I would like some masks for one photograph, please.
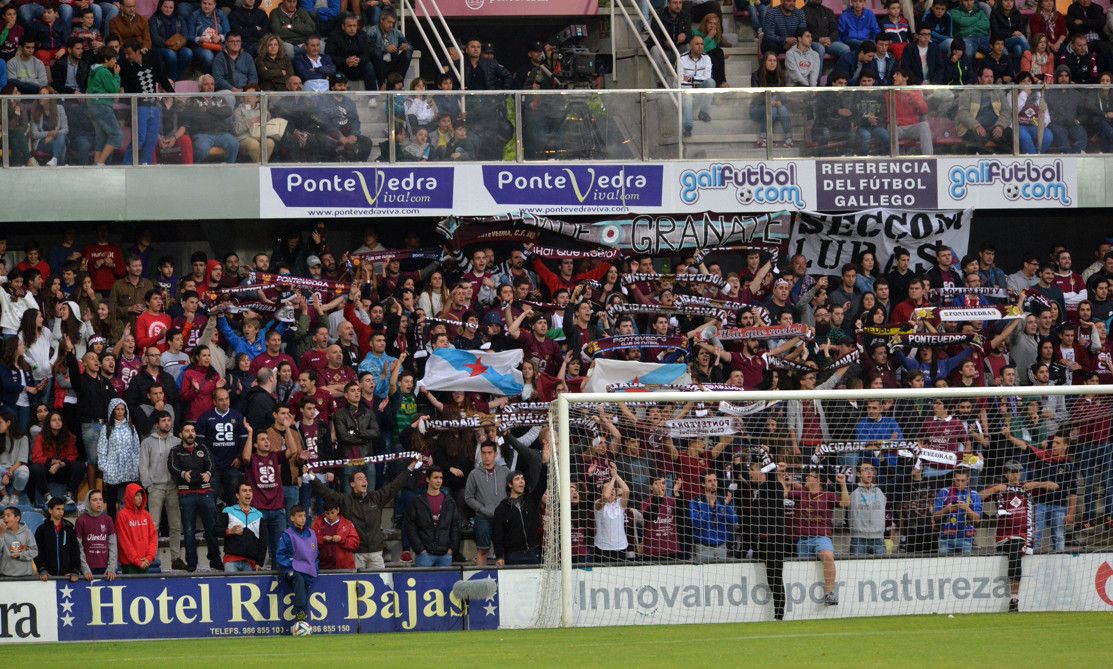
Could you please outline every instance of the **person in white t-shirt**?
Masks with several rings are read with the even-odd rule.
[[[616,465],[612,462],[610,468],[611,478],[603,486],[600,496],[595,504],[595,529],[594,538],[595,558],[603,563],[626,560],[629,544],[626,533],[626,511],[630,495],[630,488],[618,474]]]
[[[714,88],[715,84],[711,70],[712,66],[711,60],[704,52],[704,44],[702,36],[694,35],[689,42],[690,51],[680,58],[680,65],[681,87],[685,89],[708,88]],[[682,96],[682,114],[683,133],[686,138],[691,135],[694,123],[692,116],[693,94],[687,94]],[[712,95],[700,95],[700,107],[698,116],[701,121],[707,122],[711,121],[710,110],[712,102]]]

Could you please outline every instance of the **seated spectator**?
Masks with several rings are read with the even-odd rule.
[[[941,65],[941,54],[939,46],[932,41],[931,28],[920,24],[916,31],[914,41],[903,50],[900,61],[902,66],[908,69],[911,76],[910,81],[913,85],[923,85],[935,82]]]
[[[679,66],[680,70],[681,87],[690,91],[702,88],[715,88],[715,82],[712,76],[712,66],[711,59],[703,52],[704,42],[702,37],[696,35],[689,41],[690,51],[681,58]],[[691,136],[693,127],[692,108],[694,94],[690,93],[682,96],[682,129],[685,137]],[[700,110],[699,119],[704,122],[711,121],[710,110],[713,98],[710,94],[699,95]]]
[[[1057,66],[1057,57],[1051,50],[1047,36],[1043,33],[1033,36],[1033,49],[1024,53],[1020,62],[1020,71],[1030,73],[1034,81],[1040,84],[1049,84],[1054,83],[1054,71]]]
[[[870,9],[865,8],[866,0],[850,0],[850,10],[842,13],[839,18],[839,28],[840,42],[848,46],[851,51],[857,51],[863,42],[875,40],[880,31],[878,20]]]
[[[265,138],[261,123],[260,97],[256,95],[245,95],[239,99],[239,104],[235,109],[233,116],[233,132],[239,141],[241,151],[246,152],[252,163],[259,163],[262,155],[262,142],[266,142],[267,156],[272,153],[277,139],[270,133],[271,125],[269,120]],[[258,91],[258,86],[249,84],[245,91],[251,93]]]
[[[189,46],[189,41],[186,36],[189,32],[189,23],[174,11],[174,0],[160,0],[157,10],[151,18],[149,25],[151,33],[151,43],[168,77],[175,81],[181,78],[182,74],[193,60],[193,50]]]
[[[881,92],[862,92],[855,96],[855,116],[858,133],[858,144],[861,155],[888,155],[890,148],[890,137],[888,129],[888,115],[885,95]],[[861,71],[858,83],[859,87],[870,88],[874,86],[877,76],[871,65]]]
[[[950,49],[938,72],[937,84],[955,86],[965,86],[974,80],[971,63],[972,59],[967,58],[965,40],[951,40]]]
[[[864,68],[872,67],[877,51],[875,43],[871,41],[865,41],[854,51],[850,51],[843,55],[835,66],[835,70],[847,73],[850,85],[856,86]]]
[[[847,93],[829,94],[817,99],[817,107],[815,113],[815,123],[813,127],[813,141],[818,148],[831,155],[841,155],[847,152],[847,147],[852,144],[853,126],[854,122],[852,96]],[[845,72],[836,69],[829,78],[831,87],[845,88],[850,80]]]
[[[829,51],[836,61],[851,49],[848,46],[839,41],[838,19],[830,8],[826,7],[821,0],[806,0],[803,12],[805,16],[807,28],[811,31],[813,39],[811,48],[820,55],[821,63]]]
[[[953,37],[963,39],[966,45],[966,52],[972,59],[976,53],[989,51],[989,16],[972,0],[960,0],[958,5],[947,12],[951,18],[953,29]]]
[[[49,85],[47,69],[42,60],[36,57],[36,43],[32,37],[26,35],[21,41],[19,51],[7,63],[7,84],[23,94],[37,94],[44,91]]]
[[[32,104],[29,121],[31,149],[47,166],[64,165],[66,161],[66,152],[69,127],[65,107],[56,99],[38,99]]]
[[[1015,103],[1017,107],[1019,140],[1021,152],[1025,154],[1037,154],[1048,150],[1052,141],[1052,134],[1050,128],[1051,118],[1042,92],[1032,88],[1031,76],[1027,73],[1023,72],[1018,75]],[[1009,93],[1006,99],[1011,101],[1013,93]]]
[[[692,34],[690,11],[682,0],[668,0],[664,7],[656,11],[664,29],[663,35],[655,21],[651,24],[658,40],[663,44],[670,42],[683,52]]]
[[[221,53],[224,48],[223,44],[230,30],[226,16],[222,11],[217,10],[215,0],[201,0],[200,9],[192,14],[189,21],[189,31],[188,36],[189,42],[194,48],[195,61],[200,70],[205,73],[210,73],[215,55]]]
[[[264,91],[287,91],[287,82],[290,76],[294,74],[292,59],[288,54],[286,47],[280,38],[273,34],[268,34],[261,41],[256,59],[256,68],[260,84],[260,89]]]
[[[321,101],[321,112],[327,134],[336,147],[331,161],[342,162],[361,162],[367,160],[372,148],[372,141],[361,133],[361,123],[354,99],[348,95],[348,85],[346,77],[342,74],[335,74],[331,95]]]
[[[997,0],[996,5],[990,15],[990,34],[991,40],[1001,38],[1005,40],[1005,47],[1010,54],[1014,63],[1018,63],[1026,51],[1030,49],[1027,34],[1029,21],[1016,6],[1016,0]]]
[[[325,52],[337,67],[337,71],[344,74],[349,81],[361,81],[366,91],[378,90],[377,74],[371,58],[370,44],[366,33],[360,30],[358,16],[348,14],[343,16],[337,28],[328,36]]]
[[[321,52],[321,37],[312,34],[304,43],[304,52],[293,60],[294,73],[301,79],[303,90],[315,92],[328,92],[331,78],[336,74],[337,69],[333,61],[328,55]]]
[[[304,51],[304,45],[307,39],[318,31],[313,17],[304,8],[300,7],[298,0],[282,0],[280,5],[271,10],[269,23],[270,33],[276,36],[280,39],[287,58],[292,61],[296,56]],[[271,89],[264,87],[264,90],[281,90]]]
[[[156,151],[157,161],[161,164],[194,164],[192,140],[187,131],[185,120],[188,102],[188,98],[180,97],[163,97],[161,101],[161,118],[158,141]]]
[[[1102,72],[1099,82],[1103,86],[1099,91],[1091,91],[1090,107],[1091,111],[1087,121],[1090,132],[1099,136],[1102,142],[1102,152],[1107,153],[1113,152],[1113,87],[1113,76],[1108,72]],[[1095,318],[1095,320],[1106,320],[1103,318]]]
[[[877,38],[875,43],[876,51],[873,61],[873,66],[877,73],[877,78],[874,85],[881,86],[888,86],[892,84],[893,73],[898,65],[899,62],[891,50],[891,45],[890,36],[885,33],[880,33]]]
[[[223,162],[234,163],[238,158],[239,144],[232,132],[233,101],[226,95],[207,95],[190,98],[185,111],[185,125],[192,139],[194,162],[203,162],[208,159],[211,149],[216,148],[223,150]],[[199,80],[200,93],[215,93],[215,81],[212,75],[203,75]]]
[[[797,40],[795,47],[789,50],[785,59],[785,69],[789,84],[795,86],[813,87],[817,86],[820,72],[822,68],[822,58],[819,53],[812,49],[813,36],[810,30],[805,28],[798,31],[796,36]]]
[[[28,466],[31,461],[31,454],[28,439],[19,426],[16,411],[6,406],[0,406],[0,506],[18,505],[30,479],[30,470]],[[4,383],[23,378],[13,365],[0,371]],[[3,347],[14,354],[17,346],[9,344]],[[19,385],[23,386],[23,380],[16,380]],[[13,372],[17,372],[15,377],[9,376]],[[33,488],[26,493],[34,493]]]
[[[99,19],[100,13],[100,7],[94,4],[91,8],[80,10],[77,25],[70,32],[69,36],[78,38],[85,45],[85,54],[91,54],[104,45],[104,36],[100,27],[103,25]]]
[[[337,23],[342,11],[341,7],[343,0],[299,0],[299,6],[307,11],[315,20],[318,34],[329,34],[338,27]]]
[[[223,50],[215,56],[212,65],[212,73],[217,91],[228,90],[235,92],[242,92],[248,85],[258,85],[258,77],[255,65],[254,57],[243,49],[243,38],[239,33],[230,32],[226,38]]]
[[[701,36],[704,40],[704,53],[711,59],[712,67],[712,76],[716,87],[726,87],[725,61],[729,56],[723,52],[724,40],[720,15],[715,13],[708,13],[703,18],[698,27],[693,29],[693,36]]]
[[[982,62],[982,67],[987,67],[994,71],[994,82],[1000,84],[1011,84],[1019,70],[1019,63],[1006,51],[1005,40],[999,37],[995,37],[990,39],[990,47]]]
[[[0,528],[0,577],[32,577],[35,573],[35,560],[38,555],[38,548],[34,536],[26,525],[22,521],[22,512],[17,506],[9,506],[3,509],[3,524]]]
[[[909,20],[903,16],[900,0],[887,0],[886,5],[886,14],[878,17],[880,33],[888,35],[892,44],[892,51],[896,59],[900,59],[906,46],[912,41],[912,30]]]
[[[410,87],[411,95],[406,96],[404,101],[405,123],[412,132],[420,128],[431,130],[436,127],[438,112],[437,105],[434,97],[428,94],[425,80],[421,78],[415,78],[411,83]]]
[[[932,43],[939,46],[940,52],[944,54],[948,53],[951,42],[954,36],[953,29],[953,23],[948,12],[949,7],[947,0],[932,0],[930,7],[921,18],[918,27],[930,27],[932,38]]]
[[[994,82],[992,68],[983,67],[977,80],[978,86],[966,88],[959,95],[955,117],[959,134],[972,153],[1011,151],[1012,143],[1012,113],[1006,97],[1006,91],[999,88],[989,88]]]
[[[1070,33],[1067,28],[1064,15],[1058,12],[1056,8],[1056,0],[1038,0],[1038,9],[1029,16],[1029,38],[1033,43],[1038,34],[1047,37],[1051,52],[1057,54],[1063,49],[1069,37]]]
[[[269,32],[269,18],[267,12],[257,6],[257,0],[238,0],[232,8],[228,16],[230,32],[240,33],[243,41],[242,48],[244,52],[254,57],[263,38]]]
[[[766,12],[763,20],[760,49],[764,52],[772,51],[778,53],[784,53],[796,46],[798,32],[808,25],[804,14],[796,5],[797,0],[781,0],[778,9]]]
[[[1085,91],[1071,85],[1071,72],[1069,68],[1061,65],[1056,70],[1056,81],[1057,87],[1047,98],[1047,109],[1050,115],[1050,123],[1048,127],[1051,133],[1052,140],[1050,151],[1056,153],[1084,153],[1088,144],[1088,134],[1081,121],[1086,109]]]
[[[51,68],[51,86],[57,93],[70,94],[82,91],[86,88],[90,69],[89,61],[85,56],[85,44],[78,38],[71,36],[67,41],[67,56],[55,60]]]
[[[1109,69],[1105,58],[1099,52],[1093,51],[1084,34],[1076,34],[1071,37],[1069,47],[1059,58],[1059,66],[1064,66],[1069,69],[1070,81],[1077,84],[1085,84],[1096,83],[1100,72]],[[1058,81],[1058,68],[1056,68],[1056,81]]]
[[[148,19],[138,14],[136,10],[137,0],[121,0],[118,14],[109,21],[109,29],[106,33],[117,39],[122,43],[129,39],[135,39],[139,41],[144,52],[149,51],[152,47],[152,42]]]
[[[1113,46],[1102,38],[1102,32],[1105,26],[1105,9],[1091,0],[1077,0],[1070,4],[1066,12],[1065,21],[1066,27],[1072,36],[1083,35],[1091,50],[1097,52],[1099,57],[1104,61],[1108,61],[1113,51]]]
[[[34,39],[36,46],[35,56],[49,69],[55,59],[61,58],[66,54],[65,41],[69,31],[59,18],[58,9],[52,5],[47,5],[43,10],[42,18],[31,23],[27,34],[29,38]]]
[[[775,52],[769,51],[763,55],[762,64],[751,76],[751,86],[756,88],[763,87],[786,87],[785,76]],[[780,125],[784,136],[784,146],[790,148],[794,146],[792,136],[791,115],[783,99],[778,94],[772,97],[772,123]],[[766,148],[771,129],[766,126],[765,95],[757,95],[752,98],[749,112],[751,120],[759,124],[760,129],[756,148]]]
[[[378,82],[386,82],[388,74],[398,74],[404,79],[408,71],[413,54],[412,47],[400,30],[396,28],[397,16],[391,11],[383,11],[378,23],[369,30],[368,37],[371,55],[371,59],[375,69]]]
[[[897,154],[901,153],[900,141],[908,137],[917,139],[921,155],[933,155],[933,146],[931,130],[925,118],[929,111],[927,103],[920,91],[901,91],[894,94],[893,106],[895,110],[897,138]],[[893,74],[893,85],[898,88],[910,85],[911,76],[909,70],[899,67]]]
[[[0,42],[0,59],[5,63],[17,55],[25,32],[22,24],[18,22],[17,8],[10,4],[0,9],[0,34],[3,38]]]

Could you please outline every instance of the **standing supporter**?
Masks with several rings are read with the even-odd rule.
[[[294,418],[288,406],[276,404],[272,417],[272,423],[267,429],[270,439],[271,448],[282,453],[286,462],[281,472],[285,503],[287,510],[298,504],[308,501],[309,488],[301,483],[301,468],[305,459],[309,455],[303,453],[303,446],[300,434],[294,426]]]
[[[256,507],[262,515],[260,540],[263,544],[261,555],[265,558],[265,554],[269,551],[271,558],[271,565],[274,569],[279,537],[286,530],[286,518],[283,488],[281,478],[281,469],[285,464],[285,459],[281,451],[272,448],[268,432],[264,430],[255,433],[248,423],[246,427],[247,436],[240,459],[245,472],[245,481],[252,489],[252,497]],[[260,559],[257,564],[262,565],[264,559]]]
[[[650,493],[641,503],[641,511],[643,519],[643,538],[641,553],[643,557],[659,560],[676,559],[680,553],[680,542],[677,535],[677,505],[676,496],[668,494],[665,476],[656,475],[651,478]],[[676,488],[681,484],[677,481]]]
[[[938,550],[941,556],[957,555],[966,555],[972,553],[977,524],[981,518],[983,501],[978,492],[969,488],[970,471],[963,467],[954,470],[951,486],[939,490],[935,500],[933,517],[940,528]]]
[[[887,552],[884,541],[888,510],[886,495],[875,482],[876,470],[873,464],[864,461],[857,464],[857,488],[851,493],[848,511],[850,530],[850,552],[851,556],[862,555],[884,556]]]
[[[35,541],[39,552],[35,559],[38,566],[38,574],[41,580],[46,581],[51,576],[67,577],[74,582],[78,581],[81,558],[76,532],[72,523],[64,518],[66,499],[54,497],[49,500],[46,505],[48,516],[45,522],[41,524],[35,532]]]
[[[1022,559],[1025,554],[1030,555],[1035,547],[1033,541],[1033,524],[1034,504],[1031,493],[1035,491],[1056,491],[1059,484],[1049,481],[1029,481],[1021,484],[1022,465],[1017,459],[1009,459],[1004,466],[1006,482],[989,487],[979,494],[986,501],[996,498],[997,518],[996,541],[998,553],[1006,554],[1008,561],[1008,576],[1011,594],[1009,612],[1019,611],[1019,592],[1022,574]]]
[[[481,443],[479,447],[481,466],[475,468],[469,473],[465,489],[465,501],[474,513],[474,538],[477,549],[476,564],[481,567],[487,565],[488,553],[492,547],[492,536],[495,511],[507,494],[507,482],[511,472],[506,465],[496,463],[497,444],[493,441],[488,440]],[[518,442],[513,439],[512,446]]]
[[[840,489],[840,494],[824,491],[818,470],[812,469],[806,473],[804,486],[794,489],[789,496],[795,503],[793,518],[793,533],[797,546],[797,555],[800,559],[817,557],[823,564],[825,606],[836,606],[840,600],[835,589],[836,569],[832,536],[832,513],[836,505],[846,508],[851,504],[846,484],[846,476],[840,473],[835,476]]]
[[[408,538],[409,545],[416,555],[415,567],[450,567],[453,560],[453,548],[459,544],[459,529],[462,519],[453,497],[443,492],[444,470],[434,466],[426,471],[427,486],[425,491],[414,499],[406,510],[402,530]]]
[[[106,513],[103,493],[98,489],[91,489],[86,498],[86,511],[79,516],[75,524],[75,530],[80,550],[80,559],[81,573],[87,581],[91,581],[97,576],[103,576],[110,581],[114,580],[117,574],[119,558],[115,525],[112,518]]]
[[[223,527],[224,545],[223,570],[226,574],[256,571],[262,569],[267,551],[267,546],[262,537],[263,514],[252,506],[253,488],[248,482],[238,484],[236,495],[236,504],[225,507],[218,522],[218,527]]]
[[[18,507],[8,506],[3,511],[3,525],[0,534],[0,577],[29,577],[35,574],[35,559],[38,554],[38,548],[34,536],[26,525],[22,523],[22,512]]]
[[[725,497],[718,496],[718,475],[712,470],[702,472],[701,479],[702,488],[699,497],[688,501],[688,511],[690,522],[695,563],[719,562],[728,559],[727,546],[738,523],[738,518],[732,504],[733,492],[728,491]]]
[[[507,475],[504,496],[494,511],[491,524],[492,543],[497,566],[514,565],[541,565],[540,543],[541,537],[541,504],[547,485],[547,477],[544,469],[549,457],[547,435],[542,437],[545,445],[540,453],[525,447],[508,432],[504,438],[511,443],[519,458],[527,467],[526,472],[516,471]]]
[[[30,479],[30,471],[28,464],[31,460],[28,438],[23,434],[13,411],[6,407],[0,405],[0,506],[18,505]],[[34,488],[27,492],[34,493]]]
[[[375,454],[375,445],[382,435],[376,413],[361,401],[361,391],[358,383],[350,382],[344,386],[343,397],[344,404],[335,411],[331,418],[336,447],[341,457],[350,460],[367,457]],[[375,467],[370,463],[357,466],[345,466],[344,473],[351,489],[352,473],[362,472],[368,487],[374,487],[375,477]]]
[[[783,576],[784,559],[793,553],[786,525],[786,510],[792,490],[791,476],[782,462],[777,464],[775,478],[768,475],[760,461],[752,461],[749,466],[749,486],[742,491],[742,519],[746,528],[745,533],[751,541],[752,556],[764,563],[767,584],[771,590],[775,621],[783,620],[786,599]]]
[[[147,573],[156,559],[158,551],[158,527],[146,509],[146,496],[141,486],[136,483],[129,483],[125,489],[124,502],[115,519],[121,571],[125,574],[138,574]]]
[[[137,432],[131,421],[127,405],[121,398],[110,399],[105,428],[101,432],[96,445],[97,461],[105,484],[106,500],[109,515],[114,515],[116,508],[122,497],[125,504],[130,501],[121,495],[121,490],[126,490],[139,480],[139,468],[140,440]]]
[[[320,554],[320,568],[352,570],[356,568],[354,554],[360,543],[359,535],[354,525],[341,514],[339,501],[334,501],[327,504],[322,515],[318,515],[314,520],[312,528],[317,535]]]
[[[609,477],[602,487],[594,508],[595,521],[594,538],[595,559],[600,562],[621,562],[627,559],[629,545],[626,529],[627,509],[630,497],[630,488],[619,475],[615,464],[611,461],[610,466]]]
[[[348,479],[350,492],[345,494],[331,490],[315,477],[311,483],[313,492],[322,499],[325,505],[338,504],[343,515],[355,525],[360,539],[354,558],[356,569],[360,571],[380,570],[385,568],[383,553],[385,540],[382,529],[382,511],[395,497],[400,489],[409,481],[416,463],[411,464],[387,485],[373,492],[368,491],[368,476],[362,471],[356,470],[349,474]],[[326,476],[330,483],[334,477],[331,473]]]
[[[1061,551],[1065,550],[1065,535],[1067,528],[1073,527],[1077,507],[1078,483],[1074,460],[1068,452],[1070,446],[1067,435],[1057,434],[1052,437],[1050,447],[1045,449],[1034,446],[1030,449],[1034,459],[1030,461],[1032,466],[1031,480],[1052,482],[1056,487],[1042,490],[1035,499],[1035,530],[1031,545],[1034,550],[1040,549],[1044,533],[1049,527],[1051,534],[1050,551]],[[1091,467],[1096,468],[1098,463],[1087,463]]]
[[[276,560],[278,568],[283,572],[284,582],[293,592],[293,613],[297,621],[305,621],[307,617],[306,611],[316,578],[318,574],[319,562],[318,540],[314,531],[307,526],[306,510],[300,506],[294,506],[289,515],[290,525],[281,536]]]
[[[169,414],[164,411],[157,411],[152,417],[155,428],[141,443],[139,478],[148,495],[149,511],[156,523],[160,523],[165,509],[168,528],[168,544],[174,570],[187,571],[187,564],[182,558],[182,514],[176,484],[169,467],[171,452],[182,441],[173,434],[173,420]]]

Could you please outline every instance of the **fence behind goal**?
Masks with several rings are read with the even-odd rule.
[[[1113,466],[1110,453],[1113,385],[967,389],[843,390],[752,392],[630,392],[562,395],[553,405],[554,456],[550,461],[543,563],[536,585],[535,626],[704,623],[853,616],[1051,610],[1113,610]]]

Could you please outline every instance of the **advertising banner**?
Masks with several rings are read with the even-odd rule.
[[[877,160],[824,160],[815,162],[815,187],[817,198],[814,209],[822,211],[851,210],[874,207],[887,207],[911,209],[934,209],[938,207],[936,165],[933,159],[881,159]]]
[[[0,587],[0,644],[11,643],[58,642],[58,623],[55,587],[55,582],[25,581],[5,581]]]
[[[897,247],[910,251],[910,268],[919,273],[933,268],[937,244],[942,244],[951,248],[956,258],[962,258],[967,254],[973,211],[916,211],[881,209],[872,209],[841,214],[826,214],[807,212],[797,214],[789,249],[789,254],[802,254],[809,260],[809,267],[819,272],[838,273],[843,264],[856,261],[860,253],[867,251],[874,252],[881,273],[890,272],[895,261],[893,253]]]
[[[398,216],[433,215],[450,211],[454,204],[453,167],[313,167],[262,167],[260,174],[260,216],[264,218],[299,216],[307,217]]]
[[[520,211],[540,214],[601,213],[647,209],[658,210],[662,204],[662,166],[645,164],[577,165],[548,164],[544,165],[481,165],[482,184],[486,197],[501,211]],[[483,207],[483,197],[471,198],[480,194],[475,172],[469,169],[469,184],[460,191],[465,201]]]
[[[1012,209],[1023,208],[1077,208],[1077,160],[1072,158],[1014,157],[993,158],[981,157],[964,158],[942,158],[937,161],[940,207],[967,207]]]
[[[84,641],[114,639],[260,636],[288,634],[293,619],[291,590],[273,576],[218,576],[193,578],[127,579],[70,582],[57,582],[57,638],[63,641]],[[461,630],[463,606],[449,594],[461,575],[460,570],[429,572],[398,572],[367,574],[328,574],[318,577],[311,596],[307,618],[317,634]],[[470,629],[496,629],[498,597],[485,602],[473,602],[469,609]],[[472,578],[498,578],[494,572],[474,572]],[[41,622],[53,616],[40,616]]]
[[[683,211],[692,209],[722,211],[773,212],[783,210],[793,211],[816,208],[816,192],[812,169],[812,160],[786,162],[744,161],[725,163],[679,163],[670,165],[668,182],[675,211]]]
[[[598,0],[437,0],[436,6],[444,17],[466,17],[471,18],[501,16],[584,16],[598,14]],[[418,15],[425,16],[428,4],[416,3],[411,6]]]

